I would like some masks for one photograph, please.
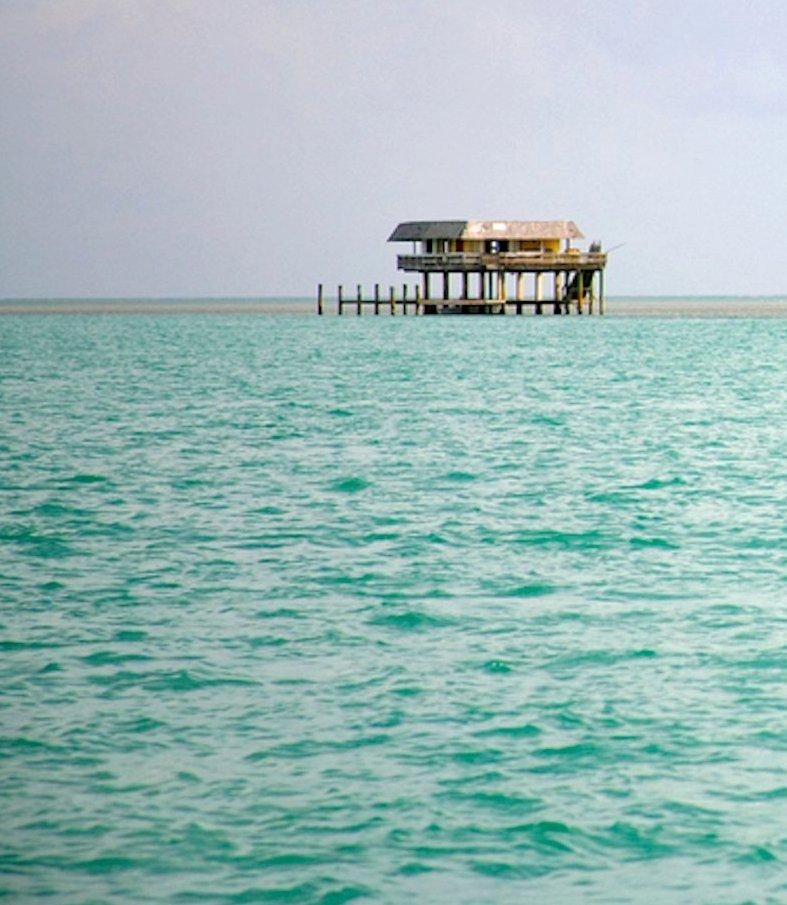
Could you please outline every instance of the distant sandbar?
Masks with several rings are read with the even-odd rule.
[[[164,315],[205,314],[304,315],[315,314],[316,300],[305,298],[245,298],[167,298],[82,299],[74,298],[52,299],[0,299],[0,314],[82,314]],[[607,316],[645,317],[787,317],[787,296],[771,297],[676,297],[612,297],[607,300]],[[326,298],[326,313],[333,314],[336,305]]]

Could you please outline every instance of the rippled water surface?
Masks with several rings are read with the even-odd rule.
[[[524,318],[373,318],[29,315],[4,317],[0,337],[0,888],[18,899],[72,902],[617,902],[777,902],[787,900],[787,778],[784,687],[787,566],[787,321]]]

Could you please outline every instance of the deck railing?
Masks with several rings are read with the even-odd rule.
[[[592,270],[603,269],[606,263],[606,254],[599,252],[588,252],[572,251],[555,253],[545,252],[522,252],[490,253],[447,253],[398,255],[397,265],[400,270],[411,271],[437,271],[450,272],[494,270],[527,271],[557,271]]]

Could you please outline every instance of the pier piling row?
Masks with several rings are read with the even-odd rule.
[[[362,285],[357,283],[354,297],[346,296],[343,284],[338,286],[335,298],[335,313],[340,316],[350,312],[360,316],[365,308],[372,308],[374,315],[386,314],[391,315],[412,315],[424,313],[419,310],[421,302],[420,287],[402,284],[400,295],[392,284],[388,288],[387,297],[381,290],[381,284],[375,283],[372,297],[365,297]],[[317,315],[326,314],[326,298],[323,284],[317,284]]]
[[[348,295],[343,285],[336,286],[335,313],[340,316],[349,313],[359,316],[367,309],[371,309],[374,315],[432,315],[449,313],[514,315],[524,315],[529,309],[534,315],[606,314],[603,267],[558,271],[481,271],[475,273],[476,291],[472,291],[470,273],[461,273],[461,294],[451,294],[452,272],[442,272],[442,293],[436,297],[432,293],[432,272],[423,272],[421,284],[402,284],[400,293],[394,285],[388,287],[387,298],[379,283],[374,284],[372,294],[366,295],[361,284],[356,284],[354,295]],[[317,315],[324,315],[327,310],[327,300],[323,284],[317,286]]]

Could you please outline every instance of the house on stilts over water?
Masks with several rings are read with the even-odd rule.
[[[403,286],[401,296],[391,286],[386,300],[381,297],[379,284],[375,286],[374,298],[365,299],[360,285],[354,299],[346,298],[340,285],[337,295],[337,313],[342,314],[347,307],[360,314],[364,305],[374,305],[375,314],[386,308],[395,313],[437,314],[520,314],[529,309],[536,314],[605,313],[604,272],[607,257],[598,242],[592,242],[587,251],[572,246],[572,241],[585,238],[573,221],[503,221],[446,220],[402,222],[394,230],[387,241],[412,243],[412,249],[396,257],[398,270],[421,275],[415,287]],[[323,312],[323,294],[321,285],[318,289],[318,313]]]

